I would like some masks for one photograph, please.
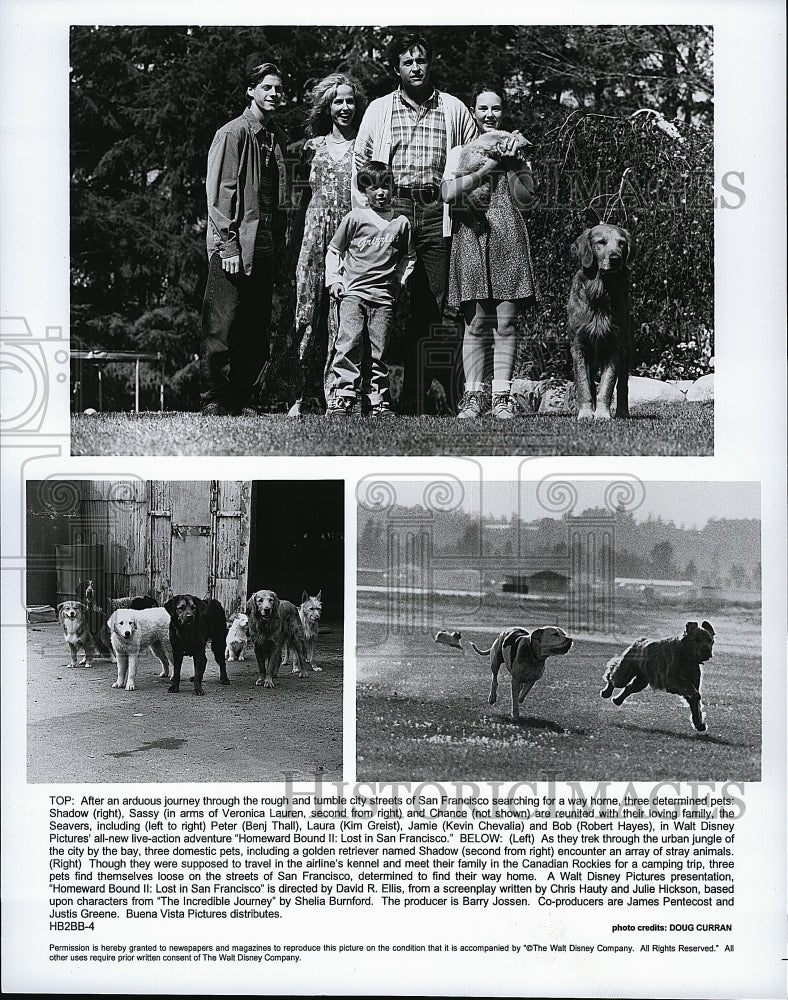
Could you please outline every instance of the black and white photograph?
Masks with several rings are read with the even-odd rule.
[[[343,743],[344,481],[220,481],[62,480],[30,481],[27,485],[28,782],[259,782],[341,777]]]
[[[532,0],[528,5],[402,2],[389,12],[352,2],[276,10],[249,0],[4,0],[0,10],[0,330],[2,841],[0,990],[10,995],[531,996],[777,1000],[785,995],[788,634],[785,5],[773,0]]]
[[[74,24],[69,39],[71,371],[71,451],[77,455],[160,454],[219,455],[712,455],[714,448],[715,311],[714,215],[743,206],[742,176],[714,176],[714,30],[705,24],[133,26]]]
[[[360,482],[358,496],[357,773],[366,780],[426,781],[456,774],[467,780],[759,780],[761,772],[761,624],[760,489],[752,482],[643,482],[631,476],[608,481],[548,477],[540,481],[469,482],[441,476],[382,483],[371,477]]]

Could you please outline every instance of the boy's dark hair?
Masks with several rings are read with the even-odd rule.
[[[247,71],[246,80],[246,89],[253,88],[257,86],[266,76],[273,75],[283,79],[282,74],[278,66],[272,62],[264,62],[254,66]]]
[[[404,31],[395,34],[388,46],[388,56],[390,65],[395,75],[399,75],[399,57],[415,48],[423,49],[428,62],[432,62],[433,54],[433,47],[431,41],[419,33],[411,31]]]
[[[370,159],[364,163],[357,173],[357,185],[360,191],[364,191],[369,187],[386,184],[387,186],[394,187],[392,170],[388,165],[380,161]]]

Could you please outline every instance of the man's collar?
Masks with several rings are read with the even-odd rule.
[[[409,96],[401,85],[400,85],[397,91],[404,103],[413,108],[418,108],[423,107],[434,100],[437,101],[438,91],[434,87],[429,96],[420,102],[416,102]]]
[[[243,116],[250,124],[255,134],[263,129],[273,133],[275,129],[273,122],[270,118],[267,123],[261,120],[251,111],[251,107],[248,106],[243,112]]]

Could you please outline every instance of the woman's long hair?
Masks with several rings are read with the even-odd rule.
[[[310,107],[306,122],[305,129],[308,136],[328,135],[331,131],[332,127],[330,112],[331,104],[336,95],[338,87],[343,85],[351,87],[355,95],[356,105],[352,126],[357,129],[367,104],[366,94],[358,81],[353,77],[347,74],[338,72],[330,74],[321,80],[313,87],[308,100]]]

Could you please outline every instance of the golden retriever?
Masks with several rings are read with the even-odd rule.
[[[308,658],[303,626],[296,607],[289,601],[281,600],[273,590],[263,589],[252,594],[247,603],[246,610],[249,620],[250,634],[254,647],[259,675],[256,684],[272,689],[282,660],[283,647],[286,643],[296,656],[299,676],[306,678]]]
[[[648,686],[682,696],[689,704],[693,726],[697,732],[705,732],[707,727],[703,715],[703,708],[700,691],[701,681],[701,664],[712,658],[715,632],[709,621],[703,621],[699,627],[698,622],[688,621],[681,636],[652,640],[642,638],[633,643],[620,655],[609,660],[604,676],[605,686],[600,692],[601,698],[610,698],[615,688],[623,688],[611,701],[620,706],[630,695],[642,690]]]
[[[634,255],[634,245],[630,232],[615,225],[600,224],[585,230],[571,247],[581,266],[572,282],[567,309],[578,409],[578,419],[611,419],[612,389],[616,388],[616,418],[629,417],[628,382],[633,350],[628,266]],[[596,371],[601,372],[598,390],[596,384]]]

